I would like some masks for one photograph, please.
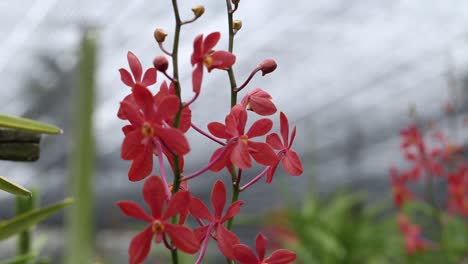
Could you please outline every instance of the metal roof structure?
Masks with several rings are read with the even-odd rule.
[[[255,76],[249,88],[262,87],[272,95],[279,109],[285,112],[298,126],[296,149],[303,154],[306,171],[302,177],[287,179],[288,185],[302,193],[307,191],[307,183],[313,171],[317,183],[325,189],[346,183],[364,180],[387,180],[387,168],[393,162],[398,162],[398,131],[409,123],[408,110],[410,104],[416,108],[422,120],[438,120],[442,117],[441,104],[452,97],[447,85],[448,70],[461,82],[468,70],[468,2],[463,0],[446,1],[436,0],[391,1],[387,0],[329,0],[301,1],[257,0],[242,1],[235,16],[243,21],[243,29],[236,35],[235,50],[237,57],[235,71],[238,80],[243,80],[258,63],[266,58],[275,58],[279,66],[274,73],[264,77]],[[98,153],[97,192],[100,208],[120,198],[139,195],[138,184],[129,185],[126,176],[129,163],[119,160],[119,151],[123,136],[120,130],[123,123],[116,118],[119,101],[130,91],[120,82],[118,68],[127,67],[126,54],[129,49],[140,58],[144,66],[149,67],[154,56],[161,53],[152,36],[155,27],[164,27],[170,34],[173,24],[170,1],[124,1],[19,0],[0,2],[0,73],[2,84],[0,91],[0,113],[23,115],[62,126],[66,133],[62,136],[45,138],[41,161],[34,164],[1,163],[0,170],[26,186],[39,185],[50,201],[63,194],[67,175],[66,166],[70,144],[67,132],[73,89],[73,69],[76,62],[77,48],[84,28],[95,27],[99,43],[99,60],[97,102],[95,117],[95,128]],[[227,47],[225,7],[223,1],[181,1],[180,8],[183,17],[190,18],[192,5],[205,4],[206,12],[200,20],[183,28],[180,50],[182,81],[186,88],[184,98],[190,98],[190,57],[194,36],[220,30],[223,36],[220,48]],[[228,84],[225,72],[212,72],[205,78],[201,99],[193,106],[194,122],[201,127],[214,120],[222,121],[228,109]],[[195,140],[186,170],[196,169],[209,159],[207,141]],[[265,186],[258,189],[257,203],[267,202],[273,187]],[[210,180],[206,179],[193,186],[195,191],[207,190],[203,185]],[[192,133],[189,138],[198,139]]]

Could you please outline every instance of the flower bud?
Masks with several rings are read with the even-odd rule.
[[[153,61],[153,64],[157,71],[164,72],[168,69],[168,65],[169,63],[166,57],[159,55],[161,56],[156,56]]]
[[[262,72],[262,76],[263,76],[272,72],[277,68],[277,66],[276,62],[272,59],[266,59],[259,65],[260,69]]]
[[[237,5],[239,4],[240,0],[231,0],[232,4]]]
[[[167,34],[163,29],[159,28],[157,28],[154,32],[154,37],[158,43],[160,43],[164,42],[167,35]]]
[[[233,23],[233,30],[237,32],[239,30],[242,28],[242,21],[240,20],[234,20]]]
[[[192,9],[193,12],[196,18],[197,18],[203,15],[205,11],[205,9],[203,5],[198,5],[200,6],[197,6],[193,8]]]

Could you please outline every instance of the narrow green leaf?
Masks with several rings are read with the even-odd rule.
[[[44,220],[74,202],[72,198],[67,198],[67,199],[47,207],[31,211],[6,221],[0,222],[0,241],[8,238]]]
[[[62,130],[56,126],[47,124],[33,120],[25,118],[9,116],[5,115],[0,115],[0,127],[4,127],[17,129],[29,131],[46,134],[57,134],[62,133]]]
[[[29,197],[31,196],[31,192],[23,187],[12,182],[5,178],[1,176],[0,177],[0,189],[2,190],[18,196],[24,196]]]
[[[37,257],[37,253],[32,253],[24,255],[18,256],[7,260],[0,261],[0,264],[25,264],[34,259]]]

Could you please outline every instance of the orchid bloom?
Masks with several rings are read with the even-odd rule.
[[[262,136],[272,129],[272,121],[266,118],[260,119],[253,123],[249,130],[245,134],[245,128],[247,120],[247,113],[243,106],[239,104],[232,108],[230,112],[225,119],[225,124],[217,122],[213,122],[208,125],[209,131],[216,137],[228,140],[228,143],[214,152],[211,158],[213,160],[220,155],[222,156],[210,169],[217,172],[225,167],[230,167],[234,165],[242,169],[250,168],[252,165],[251,156],[259,164],[267,166],[273,166],[277,161],[277,157],[270,145],[262,142],[255,142],[251,140],[252,138]]]
[[[205,65],[209,73],[213,69],[225,69],[231,67],[235,63],[236,57],[231,53],[227,51],[214,51],[213,48],[218,42],[221,36],[219,32],[213,32],[206,36],[206,38],[203,38],[203,35],[199,35],[195,38],[194,43],[194,48],[193,53],[191,57],[191,63],[195,68],[192,74],[192,80],[193,90],[196,94],[200,92],[203,75],[203,65]]]
[[[266,249],[267,245],[267,239],[260,232],[256,238],[255,247],[257,252],[258,258],[254,253],[247,245],[242,244],[238,244],[234,246],[234,252],[235,260],[243,264],[287,264],[291,263],[296,259],[296,255],[294,252],[284,249],[280,249],[273,252],[269,257],[265,258]]]
[[[127,86],[132,87],[136,85],[136,84],[140,84],[145,86],[149,86],[155,83],[157,78],[157,73],[156,69],[152,67],[145,71],[145,73],[142,80],[142,66],[139,60],[130,50],[127,54],[127,58],[132,74],[130,74],[127,70],[123,68],[119,69],[120,74],[122,82]]]
[[[292,131],[290,141],[289,138],[289,123],[287,117],[282,111],[280,114],[280,129],[282,141],[277,133],[273,133],[267,136],[266,140],[268,144],[274,148],[279,151],[277,155],[278,157],[277,162],[271,167],[269,171],[266,179],[267,183],[271,183],[273,176],[280,161],[284,168],[287,173],[293,176],[298,176],[302,174],[303,170],[302,163],[297,153],[292,149],[292,145],[294,141],[296,133],[296,127],[294,127]]]
[[[142,193],[145,201],[151,209],[151,216],[146,213],[137,203],[130,201],[119,201],[117,204],[125,215],[143,221],[150,223],[143,231],[135,236],[130,243],[129,252],[129,262],[132,264],[138,264],[143,262],[149,254],[153,237],[156,237],[155,241],[158,243],[166,239],[165,236],[169,237],[174,247],[192,255],[197,252],[199,248],[199,244],[193,232],[188,228],[182,225],[171,223],[171,218],[187,209],[191,199],[189,191],[180,191],[174,194],[168,202],[163,214],[163,210],[166,202],[165,187],[163,181],[158,176],[151,176],[144,184]]]

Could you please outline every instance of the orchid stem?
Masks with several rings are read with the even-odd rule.
[[[211,168],[213,165],[214,164],[219,161],[219,159],[223,156],[226,151],[227,147],[224,147],[222,151],[211,161],[204,167],[193,173],[189,175],[182,178],[181,181],[186,181],[194,178],[202,174]]]
[[[224,146],[226,144],[222,142],[208,134],[192,123],[191,122],[191,127],[201,134],[215,142],[219,144]]]
[[[228,17],[228,25],[229,39],[228,52],[233,53],[234,40],[233,17],[233,11],[232,6],[230,0],[226,0],[226,4]],[[233,166],[230,171],[232,179],[232,195],[231,199],[232,203],[238,200],[240,191],[239,188],[240,178],[240,174],[236,174],[235,168]],[[236,90],[237,86],[232,66],[227,69],[230,82],[231,98],[231,108],[237,104],[237,92]],[[228,230],[231,230],[234,218],[234,216],[228,220],[227,227]],[[234,261],[227,259],[227,263],[232,264]]]
[[[173,81],[175,89],[176,94],[179,99],[179,109],[174,119],[174,127],[178,129],[182,110],[181,91],[181,87],[179,82],[178,61],[178,54],[179,46],[180,32],[182,24],[178,8],[177,0],[172,0],[172,5],[175,18],[175,25],[173,47],[172,51],[173,75]],[[181,172],[180,163],[180,159],[178,155],[173,155],[174,162],[174,166],[173,173],[174,173],[173,186],[172,190],[174,193],[178,191],[180,186]],[[178,254],[177,250],[171,250],[172,264],[178,264]],[[171,219],[173,223],[177,222],[178,218],[176,216]]]
[[[207,233],[204,239],[202,246],[200,250],[200,252],[199,256],[196,261],[195,264],[200,264],[204,257],[204,255],[205,255],[209,240],[210,240],[212,230],[213,230],[214,225],[212,224],[210,224],[208,228]]]
[[[164,183],[166,194],[169,200],[172,195],[170,188],[169,188],[166,174],[164,166],[163,154],[161,145],[159,141],[156,141],[155,143],[157,151],[158,160],[161,177]]]
[[[262,172],[256,176],[250,181],[246,184],[244,186],[240,187],[240,192],[244,191],[246,189],[257,182],[258,181],[267,173],[270,167],[268,165]]]

